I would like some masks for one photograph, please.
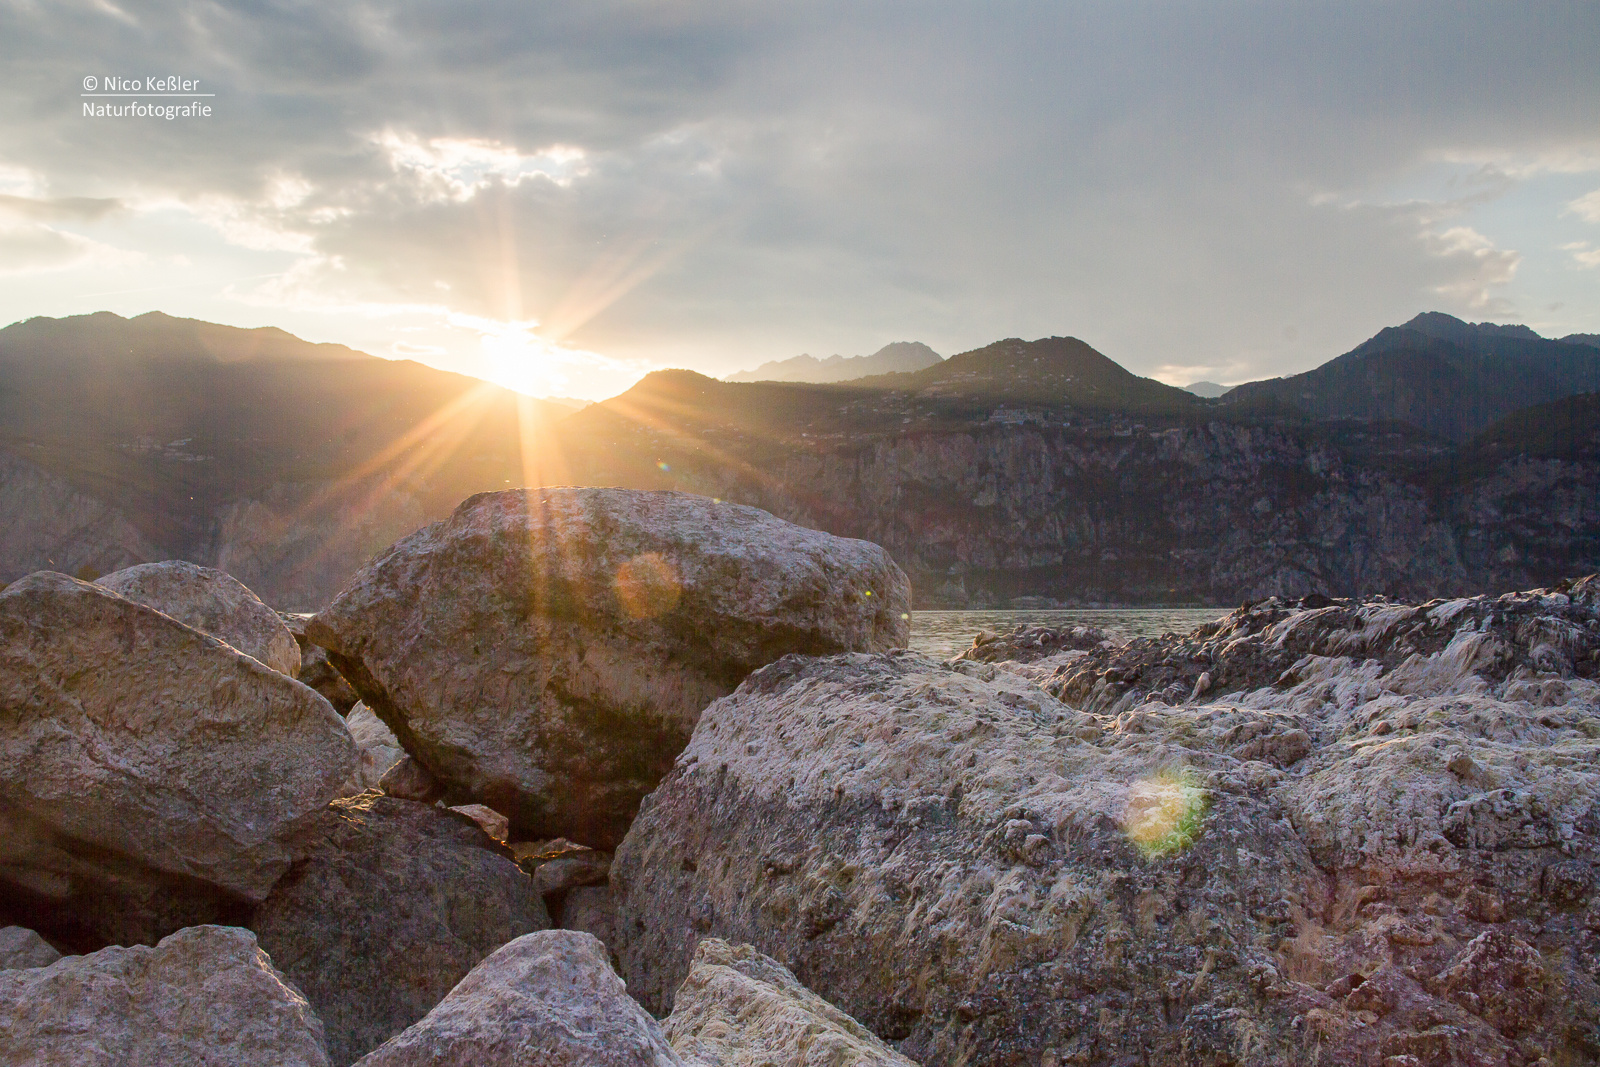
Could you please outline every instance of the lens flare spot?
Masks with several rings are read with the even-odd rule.
[[[1146,858],[1158,858],[1184,850],[1194,842],[1200,832],[1206,811],[1205,795],[1188,770],[1178,772],[1164,771],[1135,783],[1130,788],[1122,819],[1123,828],[1130,839]]]
[[[671,466],[664,461],[658,461],[656,465],[661,472],[670,472]]]
[[[632,558],[619,567],[614,583],[618,598],[625,612],[632,618],[641,620],[658,617],[672,610],[678,604],[682,590],[678,570],[672,562],[657,552],[648,552]]]

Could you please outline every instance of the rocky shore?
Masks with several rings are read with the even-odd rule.
[[[1524,592],[1419,603],[1310,596],[1254,602],[1192,633],[1118,643],[1089,628],[986,634],[949,663],[906,652],[910,585],[881,547],[787,525],[764,512],[680,493],[547,488],[481,495],[375,557],[317,616],[279,616],[227,574],[180,563],[133,567],[92,584],[46,571],[0,591],[0,1056],[5,1064],[426,1065],[1243,1065],[1566,1067],[1600,1058],[1600,577]]]

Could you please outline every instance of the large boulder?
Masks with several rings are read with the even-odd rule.
[[[326,701],[306,687],[216,639],[153,609],[63,575],[43,571],[19,580],[0,594],[0,877],[16,920],[84,947],[154,941],[174,929],[216,917],[263,898],[292,862],[288,842],[301,822],[322,809],[350,771],[356,756],[348,732]]]
[[[762,511],[682,493],[560,488],[475,495],[445,520],[402,540],[371,562],[306,630],[417,760],[453,789],[453,802],[480,801],[510,817],[514,839],[564,837],[606,849],[620,840],[641,799],[670,767],[706,704],[731,691],[748,672],[791,651],[813,654],[903,647],[908,636],[909,583],[881,547],[789,525]]]
[[[242,583],[225,572],[179,560],[136,565],[99,578],[95,583],[125,598],[156,609],[196,629],[215,637],[280,672],[294,678],[300,672],[301,658],[298,643],[278,615]]]
[[[531,878],[469,818],[434,807],[370,793],[332,803],[306,832],[298,848],[303,857],[256,910],[250,924],[277,965],[304,992],[326,1026],[328,1050],[335,1067],[346,1065],[424,1016],[485,956],[508,941],[551,925]]]
[[[660,1026],[632,1000],[608,962],[605,946],[590,935],[567,930],[526,935],[500,948],[481,963],[423,1019],[360,1061],[360,1067],[516,1067],[528,1063],[545,1067],[677,1067],[681,1062],[664,1040]]]
[[[1062,703],[996,664],[939,664],[916,655],[787,658],[762,670],[706,710],[679,764],[645,803],[611,868],[619,908],[611,943],[630,988],[651,1011],[666,1011],[702,937],[746,942],[783,963],[808,987],[921,1063],[1359,1064],[1593,1062],[1600,1054],[1600,893],[1600,684],[1527,665],[1498,676],[1495,626],[1469,616],[1444,646],[1385,661],[1306,654],[1281,681],[1221,700],[1148,700],[1098,715]],[[1549,610],[1512,620],[1523,641],[1549,644],[1571,662],[1592,656],[1600,626],[1567,610],[1576,599],[1550,593]],[[1182,661],[1196,641],[1173,638],[1167,655]],[[1410,605],[1373,619],[1413,618]]]
[[[747,945],[733,945],[717,938],[705,938],[698,944],[688,975],[676,993],[673,1014],[662,1023],[668,1042],[687,1064],[706,1067],[917,1067],[912,1061],[894,1051],[854,1020],[805,988],[785,967]]]
[[[209,1067],[328,1067],[321,1025],[302,995],[280,975],[249,931],[232,927],[202,926],[184,929],[162,940],[156,947],[110,947],[89,955],[68,957],[46,967],[0,972],[0,1063],[22,1067],[160,1067],[188,1064]]]

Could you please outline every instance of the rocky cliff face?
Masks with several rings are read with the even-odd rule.
[[[94,577],[133,565],[163,558],[160,551],[145,538],[119,510],[74,489],[70,484],[17,456],[0,451],[0,582],[9,582],[35,571],[47,569]]]
[[[1318,436],[1285,426],[1214,423],[1150,429],[1105,422],[1080,426],[1000,425],[803,445],[762,466],[760,473],[678,451],[666,453],[675,483],[711,495],[747,500],[795,522],[883,544],[913,579],[918,606],[984,606],[1028,594],[1073,602],[1234,602],[1274,595],[1385,593],[1417,598],[1540,584],[1599,565],[1600,466],[1588,459],[1507,458],[1463,477],[1453,473],[1441,448],[1427,439],[1360,430]]]

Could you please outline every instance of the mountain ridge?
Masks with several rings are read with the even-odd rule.
[[[837,354],[824,359],[805,354],[784,360],[767,362],[754,369],[724,376],[723,381],[738,383],[761,381],[803,382],[813,384],[848,381],[884,373],[913,372],[938,363],[942,357],[922,342],[893,342],[866,356],[845,357]]]

